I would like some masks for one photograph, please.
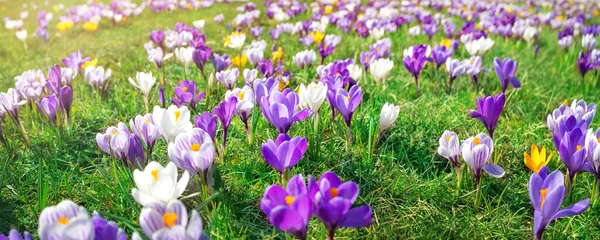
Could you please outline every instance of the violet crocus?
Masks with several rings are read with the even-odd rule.
[[[590,57],[590,53],[588,53],[580,52],[578,57],[577,64],[578,70],[582,77],[583,80],[586,74],[586,73],[593,69],[594,67]]]
[[[318,50],[321,57],[321,64],[323,64],[328,56],[332,54],[335,49],[335,47],[324,45],[326,44],[323,43],[319,44],[318,49]]]
[[[263,28],[259,26],[255,26],[257,27],[253,27],[250,29],[251,33],[255,39],[258,39],[262,33],[263,32]]]
[[[517,65],[515,61],[509,58],[505,58],[502,62],[499,58],[494,58],[494,69],[499,80],[502,88],[502,92],[505,93],[507,88],[509,84],[513,86],[513,88],[521,88],[521,83],[518,78],[515,77],[515,73],[516,71]]]
[[[428,46],[424,45],[417,45],[413,46],[406,50],[404,52],[403,64],[408,71],[412,74],[415,80],[416,86],[416,93],[418,94],[420,93],[419,84],[419,76],[422,69],[426,63],[426,58],[430,51]]]
[[[434,22],[435,23],[428,24],[424,24],[423,26],[423,30],[427,36],[428,36],[430,40],[432,39],[433,35],[439,31],[439,29],[436,23]]]
[[[466,69],[462,61],[461,61],[457,59],[448,58],[445,63],[447,72],[448,72],[449,77],[448,84],[448,94],[451,90],[452,86],[455,79],[464,73]]]
[[[436,67],[437,68],[438,68],[444,64],[448,58],[449,58],[453,55],[452,49],[446,49],[446,46],[442,45],[433,48],[431,53],[431,57],[426,59],[430,62],[434,63]]]
[[[147,155],[150,159],[151,153],[152,155],[153,148],[157,140],[161,135],[158,128],[154,123],[153,118],[151,113],[143,115],[143,116],[139,115],[135,117],[130,120],[130,127],[133,133],[140,138],[141,142],[145,145],[146,149]]]
[[[162,29],[159,29],[152,31],[149,35],[150,40],[156,44],[162,46],[165,35]]]
[[[366,227],[372,224],[372,209],[368,204],[353,208],[352,207],[358,197],[359,191],[358,185],[353,181],[343,182],[334,172],[325,172],[316,183],[312,176],[309,176],[308,191],[314,203],[314,212],[316,216],[325,226],[328,232],[328,239],[334,239],[335,233],[338,229],[343,227],[350,228],[359,228]]]
[[[354,113],[360,104],[362,100],[362,88],[357,85],[353,85],[348,92],[342,88],[338,88],[335,93],[335,101],[333,105],[336,110],[341,114],[348,128],[350,128],[351,124],[352,117]]]
[[[78,50],[78,52],[71,53],[68,57],[64,58],[63,59],[63,63],[68,67],[75,69],[79,72],[82,72],[81,66],[86,62],[90,60],[90,57],[85,57],[85,59],[82,55],[81,50]]]
[[[307,239],[308,225],[313,213],[313,202],[309,194],[305,179],[300,175],[296,175],[290,179],[285,189],[278,185],[272,185],[266,189],[260,203],[260,207],[262,211],[267,217],[270,223],[278,229],[286,232],[298,239]]]
[[[206,82],[208,79],[206,76],[204,69],[206,64],[210,61],[210,57],[212,53],[212,49],[206,45],[202,45],[195,48],[192,55],[192,59],[203,76]]]
[[[231,61],[229,57],[226,54],[220,55],[216,53],[214,53],[213,56],[213,63],[215,71],[215,72],[219,72],[227,68],[231,65]]]
[[[150,239],[188,239],[205,240],[210,239],[202,231],[203,228],[202,219],[196,210],[192,210],[191,217],[188,218],[188,212],[185,205],[180,200],[172,200],[166,204],[158,203],[151,204],[151,207],[144,207],[140,213],[139,222],[142,229],[146,236]]]
[[[465,162],[468,164],[472,171],[477,191],[475,201],[475,205],[478,207],[480,195],[480,183],[482,170],[484,171],[489,175],[495,178],[500,178],[504,176],[505,172],[500,166],[492,163],[487,163],[492,155],[494,147],[493,141],[491,137],[484,133],[479,133],[479,134],[464,141],[461,147],[462,156]]]
[[[56,124],[57,118],[57,111],[59,108],[58,99],[56,95],[57,94],[51,94],[36,102],[36,105],[39,112],[48,119],[51,123]]]
[[[172,103],[180,107],[186,105],[192,109],[196,109],[196,104],[202,100],[206,96],[204,91],[197,93],[197,87],[195,82],[191,80],[182,80],[177,87],[174,88],[174,95],[176,96],[171,98]]]
[[[208,184],[208,174],[214,160],[216,152],[210,134],[199,128],[194,128],[186,131],[185,133],[179,134],[174,142],[169,143],[168,148],[168,154],[169,158],[178,168],[183,169],[192,174],[198,174],[203,180],[205,184]]]
[[[480,56],[473,56],[467,60],[462,64],[465,65],[466,71],[465,71],[467,75],[469,75],[472,79],[475,86],[478,86],[479,75],[482,70],[483,70],[482,65],[482,60]]]
[[[586,137],[585,134],[585,130],[580,127],[576,127],[572,130],[564,133],[559,140],[558,133],[553,134],[554,140],[558,142],[558,149],[561,160],[564,163],[568,170],[567,172],[568,176],[567,195],[569,195],[573,187],[573,182],[577,173],[583,171],[593,172],[590,162],[586,161],[587,153],[585,141]]]
[[[0,239],[5,240],[33,240],[33,238],[30,233],[26,231],[25,231],[22,236],[17,230],[13,229],[12,229],[8,232],[10,233],[6,236],[2,234],[0,234]]]
[[[52,66],[54,67],[49,68],[48,73],[48,78],[46,81],[45,87],[53,93],[59,93],[59,89],[62,87],[62,83],[61,68],[57,65]]]
[[[70,239],[71,237],[77,239],[94,239],[95,231],[92,221],[89,217],[87,211],[84,207],[80,206],[69,200],[64,200],[57,205],[46,207],[41,213],[39,219],[38,236],[42,239]]]
[[[469,113],[472,118],[476,118],[481,121],[484,126],[487,130],[491,138],[493,138],[495,129],[499,118],[505,106],[505,96],[502,92],[495,96],[487,96],[483,98],[478,97],[477,102],[477,110],[473,110]]]
[[[220,71],[216,73],[216,79],[221,83],[229,90],[233,89],[234,86],[237,79],[239,75],[239,70],[236,68],[232,68],[234,69],[231,69]]]
[[[209,112],[203,112],[203,113],[199,115],[194,118],[194,126],[203,130],[208,133],[213,141],[215,137],[216,133],[217,125],[218,118],[216,116]]]
[[[158,92],[158,96],[159,102],[162,108],[165,108],[166,100],[164,87],[160,86]]]
[[[258,70],[262,73],[265,78],[268,78],[272,76],[275,72],[273,64],[270,60],[262,60],[258,62],[257,66]]]
[[[284,172],[296,165],[303,156],[307,148],[307,138],[297,137],[292,138],[286,134],[282,132],[275,141],[268,139],[266,143],[262,144],[261,149],[265,161],[281,174],[284,179]]]
[[[105,219],[98,213],[94,212],[91,219],[95,234],[95,239],[112,240],[127,240],[127,236],[124,230],[118,227],[118,225],[113,221],[109,221]]]
[[[298,94],[290,89],[285,89],[283,92],[273,91],[267,96],[262,97],[260,106],[264,115],[280,133],[287,133],[293,123],[298,121],[302,121],[311,115],[312,111],[308,109],[304,109],[300,110],[300,100]]]
[[[577,215],[588,209],[590,201],[589,199],[585,199],[565,208],[560,209],[565,196],[564,178],[563,173],[557,170],[549,174],[545,172],[539,174],[535,173],[532,173],[528,185],[529,197],[534,209],[533,235],[537,240],[541,240],[543,236],[543,233],[550,223],[559,218]]]
[[[238,100],[236,97],[225,98],[217,107],[213,108],[213,114],[219,118],[221,125],[223,129],[223,148],[226,152],[226,147],[228,131],[229,126],[234,116],[236,111],[236,107]]]

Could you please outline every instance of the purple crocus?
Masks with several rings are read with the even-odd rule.
[[[56,118],[58,106],[58,99],[56,95],[57,94],[51,94],[36,102],[36,105],[39,112],[50,120],[51,123],[56,124],[56,122],[57,118]]]
[[[185,170],[191,174],[195,174],[198,173],[202,178],[206,184],[208,184],[207,179],[209,170],[212,166],[215,156],[215,149],[210,135],[200,128],[193,128],[181,134],[179,134],[174,142],[169,143],[168,150],[168,154],[169,158],[177,167]]]
[[[590,57],[590,54],[588,53],[580,52],[577,62],[577,66],[580,73],[583,79],[585,77],[586,73],[593,69],[594,67]]]
[[[194,62],[198,68],[201,72],[205,80],[207,80],[207,79],[204,72],[204,67],[206,63],[210,60],[210,57],[212,53],[212,49],[209,47],[205,45],[201,45],[201,46],[195,48],[194,52],[193,50],[192,58]]]
[[[158,91],[158,96],[159,102],[162,108],[165,108],[166,100],[164,87],[161,86]]]
[[[308,191],[304,178],[300,175],[296,175],[290,179],[285,189],[278,185],[272,185],[266,189],[260,204],[260,208],[267,217],[270,223],[277,228],[288,233],[298,239],[306,239],[308,229],[308,225],[313,213],[313,203]]]
[[[163,31],[162,29],[159,29],[152,31],[149,35],[150,40],[154,42],[154,43],[158,45],[162,45],[163,41],[165,36]]]
[[[266,59],[258,62],[257,66],[258,70],[262,73],[265,78],[268,78],[272,76],[275,72],[273,64],[270,60],[266,60]]]
[[[200,115],[196,116],[194,119],[194,126],[203,130],[208,133],[213,141],[216,133],[217,123],[217,117],[211,113],[209,112],[205,112]]]
[[[48,73],[48,78],[46,81],[46,85],[44,86],[53,93],[57,93],[58,95],[60,87],[62,87],[62,81],[61,70],[59,66],[57,65],[52,66],[54,67],[49,68]]]
[[[178,200],[172,200],[166,205],[159,203],[153,203],[151,207],[147,207],[143,208],[140,214],[139,221],[141,227],[146,236],[150,239],[194,239],[205,240],[210,239],[202,231],[203,228],[202,219],[196,210],[192,211],[191,217],[188,218],[188,213],[184,204]]]
[[[213,63],[215,70],[215,72],[219,72],[223,70],[231,65],[231,61],[229,57],[226,54],[220,55],[216,53],[214,53],[213,56]]]
[[[427,36],[428,36],[430,40],[432,39],[433,35],[439,31],[439,29],[436,23],[434,22],[430,24],[424,24],[423,26],[423,30]]]
[[[502,88],[502,92],[505,93],[507,88],[509,84],[513,86],[513,88],[520,88],[521,84],[518,78],[515,77],[515,73],[516,71],[517,65],[515,61],[509,58],[505,58],[502,62],[499,58],[494,58],[494,69],[499,80]]]
[[[350,128],[353,115],[356,110],[360,104],[362,100],[362,90],[360,86],[354,84],[348,92],[342,88],[338,88],[335,93],[335,100],[332,105],[342,116],[348,128]]]
[[[452,87],[452,85],[455,79],[464,73],[466,69],[465,64],[461,61],[457,59],[447,58],[446,62],[446,69],[448,72],[449,77],[448,88],[448,92],[450,92]]]
[[[253,27],[250,29],[251,33],[255,39],[258,39],[262,33],[263,32],[263,28],[259,26],[255,26],[257,27]]]
[[[561,139],[558,140],[559,136],[557,136],[558,133],[553,134],[555,142],[559,141],[558,149],[560,157],[562,161],[568,169],[569,184],[567,190],[567,195],[571,192],[573,185],[572,185],[576,174],[580,171],[584,170],[590,172],[594,172],[589,161],[586,161],[587,153],[585,141],[586,138],[585,133],[585,129],[579,127],[575,127],[572,131],[568,131],[563,134]]]
[[[113,221],[108,221],[102,217],[99,213],[95,212],[92,215],[92,222],[95,234],[95,240],[126,240],[128,239],[125,231],[117,226],[117,224]]]
[[[26,231],[25,231],[22,236],[17,230],[13,229],[11,229],[8,235],[9,236],[6,236],[2,234],[0,234],[0,239],[3,240],[33,240],[33,239],[30,233]]]
[[[477,110],[472,110],[470,113],[470,117],[479,119],[483,124],[487,130],[491,138],[493,138],[494,131],[496,127],[499,118],[505,106],[505,96],[502,92],[495,96],[487,96],[483,98],[477,98]]]
[[[213,108],[213,114],[217,116],[219,119],[224,132],[223,141],[224,151],[226,148],[228,128],[232,120],[235,115],[237,102],[238,101],[236,97],[232,97],[228,99],[224,99],[217,107]]]
[[[375,60],[377,60],[374,58],[374,54],[370,52],[361,52],[360,57],[360,61],[363,66],[364,66],[365,70],[368,70],[370,66],[371,63]]]
[[[139,115],[134,118],[130,119],[130,127],[133,133],[140,138],[141,141],[146,147],[147,156],[150,157],[152,153],[153,148],[157,140],[161,135],[158,128],[154,123],[153,118],[151,112],[143,116]]]
[[[451,49],[446,49],[446,46],[441,45],[433,48],[431,53],[431,57],[426,59],[430,62],[434,63],[436,66],[436,68],[438,68],[444,64],[448,58],[452,56],[453,53]]]
[[[82,50],[78,50],[78,52],[70,53],[68,57],[64,58],[63,57],[63,62],[66,66],[76,70],[79,72],[82,72],[81,66],[86,62],[90,60],[90,57],[87,57],[83,58],[81,51]]]
[[[332,53],[335,49],[335,47],[324,45],[326,44],[322,43],[318,46],[318,50],[321,57],[321,63],[323,64],[325,61],[326,57],[327,57],[332,54]]]
[[[416,91],[418,95],[420,93],[419,84],[419,76],[422,69],[426,63],[426,59],[429,51],[429,47],[425,45],[415,45],[404,51],[404,55],[403,64],[408,71],[412,74],[415,80],[416,86]]]
[[[206,96],[204,91],[197,94],[197,89],[195,81],[190,80],[182,80],[177,87],[174,88],[174,95],[176,96],[171,98],[172,103],[180,107],[184,105],[188,106],[192,109],[196,109],[196,104],[202,100]]]
[[[286,133],[294,122],[301,121],[305,119],[312,114],[312,111],[308,109],[304,109],[300,110],[299,107],[300,102],[298,94],[290,89],[285,89],[283,92],[273,91],[267,96],[262,97],[260,106],[264,115],[280,133]]]
[[[372,224],[372,209],[368,204],[353,208],[352,207],[358,196],[359,192],[359,186],[354,182],[342,182],[340,178],[333,172],[326,172],[321,176],[317,182],[310,175],[308,186],[309,193],[314,203],[315,215],[324,224],[328,231],[328,239],[334,239],[336,230],[342,227],[353,228],[359,228],[366,227]]]
[[[480,193],[480,183],[482,170],[484,171],[489,175],[495,178],[500,178],[504,176],[505,172],[503,168],[493,163],[487,163],[492,155],[494,147],[493,141],[491,137],[484,133],[480,133],[474,137],[465,140],[461,146],[462,155],[464,160],[471,169],[474,177],[477,193],[476,191],[475,205],[479,205]]]
[[[64,200],[57,205],[45,208],[40,215],[39,219],[38,236],[42,239],[67,239],[71,236],[77,236],[78,239],[93,239],[95,234],[95,230],[87,212],[85,208],[80,206],[69,200]]]
[[[268,139],[266,143],[262,144],[261,149],[265,161],[281,174],[283,174],[286,169],[291,169],[303,156],[306,151],[307,147],[307,138],[297,137],[291,138],[287,134],[283,133],[277,137],[275,141]]]
[[[559,218],[577,215],[585,211],[589,207],[590,199],[585,199],[563,209],[560,209],[565,196],[564,178],[563,173],[557,170],[547,175],[546,171],[540,174],[532,173],[528,185],[529,197],[534,209],[533,236],[538,240],[542,239],[544,231],[551,222]]]

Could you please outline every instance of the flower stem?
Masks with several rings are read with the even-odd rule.
[[[591,196],[591,200],[592,204],[590,205],[594,206],[596,201],[597,196],[596,195],[598,191],[598,187],[600,179],[596,178],[594,182],[592,191]]]
[[[23,125],[18,119],[19,118],[15,118],[15,122],[16,122],[22,135],[25,142],[26,146],[28,146],[30,145],[30,141],[27,133]]]
[[[350,148],[351,143],[352,139],[352,134],[350,126],[349,125],[346,131],[347,142],[346,149],[347,150],[351,149]]]
[[[458,192],[461,188],[462,172],[462,170],[460,166],[456,165],[454,167],[457,178],[457,194]]]
[[[331,231],[331,229],[328,233],[328,238],[326,239],[330,240],[334,240],[335,235],[335,231]]]
[[[478,176],[476,176],[476,189],[475,206],[478,207],[479,207],[480,203],[481,192],[480,185],[480,177]]]

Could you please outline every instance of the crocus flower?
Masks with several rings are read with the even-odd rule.
[[[148,206],[152,206],[156,203],[166,204],[178,199],[185,190],[189,180],[189,173],[185,170],[178,181],[178,175],[176,166],[173,162],[169,162],[165,167],[156,162],[150,161],[143,171],[135,169],[133,173],[133,177],[137,188],[132,189],[131,193],[136,202],[145,207]]]
[[[483,98],[477,98],[477,110],[472,110],[470,113],[470,117],[479,119],[483,124],[492,138],[499,118],[504,108],[505,104],[505,97],[503,93],[501,93],[495,96],[487,96]]]
[[[104,96],[108,87],[108,79],[111,75],[113,70],[109,69],[105,70],[102,66],[97,67],[91,66],[89,66],[85,68],[85,78],[91,86],[95,88]]]
[[[163,108],[167,107],[164,105],[166,104],[165,97],[164,87],[160,86],[159,88],[158,95],[159,102],[162,108]]]
[[[428,36],[430,40],[432,39],[433,35],[439,31],[439,28],[438,28],[436,23],[431,23],[433,24],[424,24],[423,26],[423,30],[427,36]]]
[[[305,68],[311,66],[311,65],[316,59],[316,53],[312,50],[306,50],[299,52],[293,56],[293,60],[296,65],[301,68]]]
[[[95,234],[95,239],[107,239],[122,240],[126,240],[127,238],[125,231],[117,226],[117,224],[113,221],[108,221],[102,217],[99,213],[95,212],[92,215],[92,222]]]
[[[318,45],[318,50],[320,54],[321,58],[321,63],[325,63],[324,62],[326,58],[327,57],[332,54],[335,49],[335,47],[328,46],[323,43]]]
[[[188,218],[188,213],[184,204],[180,201],[175,199],[175,200],[165,203],[152,204],[143,208],[139,218],[140,224],[145,234],[148,238],[153,240],[174,239],[182,239],[205,240],[210,239],[202,231],[203,228],[202,219],[196,210],[192,211],[191,217]]]
[[[155,106],[152,114],[154,123],[158,128],[162,136],[167,142],[171,142],[175,141],[176,136],[181,133],[185,132],[193,127],[190,118],[190,112],[186,106],[179,107],[172,105],[166,109]]]
[[[174,93],[175,97],[171,98],[172,103],[180,107],[186,105],[192,109],[196,109],[196,104],[202,100],[205,96],[205,92],[197,93],[196,82],[189,80],[182,80],[178,86],[174,88]]]
[[[552,153],[550,153],[546,158],[546,149],[547,148],[543,147],[539,150],[537,146],[534,144],[532,144],[531,149],[531,155],[526,152],[524,154],[524,162],[527,167],[532,171],[538,174],[542,168],[548,164],[552,157]]]
[[[359,192],[359,186],[354,182],[342,182],[338,176],[332,172],[325,172],[316,183],[312,177],[309,178],[308,190],[313,200],[315,208],[315,216],[324,224],[328,231],[329,239],[333,239],[335,234],[336,230],[342,227],[355,228],[360,228],[368,226],[372,224],[372,209],[368,204],[353,208],[352,207],[358,196]]]
[[[259,70],[263,75],[263,76],[267,78],[274,74],[275,72],[273,65],[273,63],[269,60],[261,60],[257,65],[257,67]]]
[[[156,81],[156,78],[153,77],[151,72],[147,73],[143,72],[137,72],[135,81],[131,78],[132,77],[128,78],[129,83],[136,88],[140,89],[142,93],[144,98],[144,102],[146,107],[146,112],[148,109],[148,99],[150,92]]]
[[[169,59],[173,56],[173,53],[164,54],[163,49],[160,47],[155,47],[157,48],[153,48],[148,51],[148,60],[153,63],[158,67],[156,68],[162,69],[163,63],[165,61]]]
[[[107,128],[106,132],[104,134],[100,133],[97,133],[96,138],[97,143],[100,148],[105,152],[113,155],[117,157],[123,161],[127,166],[127,160],[128,154],[130,147],[130,132],[125,123],[121,122],[116,127],[112,126]]]
[[[565,132],[559,142],[558,148],[560,157],[562,161],[568,169],[569,182],[568,193],[572,188],[572,181],[578,172],[584,170],[591,171],[591,167],[590,163],[586,159],[587,155],[587,151],[585,147],[585,129],[579,128],[574,128],[573,130]],[[556,142],[558,138],[557,133],[553,133]]]
[[[587,53],[580,52],[577,62],[578,69],[583,79],[584,76],[585,78],[586,73],[593,69],[593,64],[590,59],[590,55],[591,54]]]
[[[63,63],[68,67],[76,70],[80,73],[82,71],[81,66],[86,62],[90,60],[90,57],[85,57],[85,59],[82,55],[81,50],[77,51],[79,52],[70,53],[68,57],[64,58],[63,59]]]
[[[158,127],[154,123],[152,114],[149,113],[142,116],[138,115],[130,120],[130,127],[133,133],[141,139],[146,147],[148,153],[148,157],[150,157],[154,146],[157,140],[161,136]]]
[[[460,152],[460,142],[458,136],[455,132],[445,130],[439,140],[439,146],[437,151],[439,155],[445,158],[451,162],[457,172],[458,176],[460,173],[460,167],[461,163],[459,158]]]
[[[59,93],[59,90],[62,86],[62,77],[61,68],[57,65],[52,66],[54,67],[49,68],[48,73],[48,79],[46,80],[45,87],[53,93]]]
[[[8,235],[9,236],[6,236],[2,234],[0,234],[0,239],[5,240],[33,240],[33,238],[30,233],[26,231],[25,231],[22,236],[17,230],[13,229],[11,229]]]
[[[47,85],[46,78],[41,70],[29,70],[24,72],[19,76],[14,77],[15,84],[15,88],[21,96],[21,97],[30,101],[33,101],[37,99],[41,96],[45,86]]]
[[[248,69],[244,69],[243,74],[242,74],[244,78],[247,85],[253,85],[253,84],[256,79],[258,74],[258,70],[256,69],[251,69],[253,70]]]
[[[481,56],[485,54],[494,44],[494,42],[491,38],[483,37],[476,40],[472,40],[466,43],[465,47],[471,56]]]
[[[464,160],[472,170],[477,190],[476,205],[478,204],[478,199],[480,191],[480,182],[482,170],[486,172],[489,175],[495,178],[500,178],[504,176],[505,172],[500,166],[492,163],[488,163],[489,159],[492,155],[494,147],[492,138],[484,133],[480,133],[474,137],[469,138],[463,142],[461,146],[462,156]]]
[[[360,86],[354,84],[348,92],[342,88],[337,89],[335,93],[335,101],[333,105],[336,110],[341,114],[348,128],[350,128],[352,117],[354,113],[360,104],[362,100],[362,90]]]
[[[517,65],[515,61],[509,58],[506,58],[503,60],[501,62],[499,58],[494,58],[494,69],[498,78],[500,81],[503,93],[505,93],[507,88],[509,84],[516,88],[520,88],[521,84],[518,78],[515,77],[515,73],[516,71]]]
[[[156,44],[158,45],[162,45],[163,41],[165,36],[163,30],[161,29],[157,29],[159,30],[152,31],[149,35],[150,40]]]
[[[582,45],[583,49],[587,52],[590,51],[596,47],[597,42],[595,36],[592,34],[587,34],[582,36]]]
[[[181,63],[183,64],[186,71],[189,67],[189,66],[193,61],[193,54],[195,50],[195,48],[191,47],[180,47],[174,50],[176,59]]]
[[[453,53],[451,48],[449,49],[445,46],[441,45],[433,48],[431,53],[431,57],[427,59],[429,61],[435,64],[436,67],[438,68],[443,65],[446,61],[447,59],[451,57]]]
[[[212,113],[208,112],[204,112],[194,118],[194,126],[203,130],[210,135],[211,138],[214,142],[215,133],[216,135],[217,121],[217,117],[212,114]]]
[[[36,103],[37,108],[39,112],[50,120],[50,122],[56,124],[56,116],[58,108],[58,100],[56,95],[55,94],[51,94],[41,99],[37,102]]]
[[[243,46],[244,42],[245,42],[246,36],[243,32],[239,32],[237,31],[227,36],[223,39],[224,45],[225,46],[230,48],[239,49]]]
[[[381,133],[386,129],[390,127],[396,120],[398,116],[400,109],[400,107],[386,102],[383,106],[380,114],[379,127],[379,133]]]
[[[479,76],[480,72],[483,70],[482,65],[482,60],[480,56],[472,56],[472,57],[464,61],[463,65],[465,66],[466,74],[470,76],[473,80],[474,84],[476,85],[478,84]]]
[[[394,62],[389,59],[385,58],[381,58],[376,60],[370,64],[369,71],[371,74],[376,83],[381,84],[384,82],[394,66]]]
[[[211,136],[200,128],[193,128],[184,133],[178,135],[175,141],[168,144],[168,151],[169,159],[179,168],[185,170],[191,174],[199,173],[203,178],[207,184],[206,179],[215,157],[215,150]]]
[[[244,124],[248,133],[250,133],[249,130],[248,120],[254,108],[254,102],[255,98],[254,93],[251,87],[246,85],[242,88],[237,88],[232,90],[228,90],[225,95],[226,100],[227,99],[235,96],[238,100],[236,106],[236,113],[240,118]]]
[[[254,65],[256,66],[258,63],[264,59],[264,50],[256,47],[245,50],[247,51],[245,53],[245,54],[250,62]]]
[[[287,133],[293,123],[298,121],[302,121],[312,114],[312,110],[305,109],[299,110],[300,98],[296,93],[289,89],[285,89],[283,92],[275,91],[270,92],[269,96],[262,97],[260,106],[264,115],[280,133]]]
[[[327,86],[321,82],[316,83],[312,82],[306,86],[303,84],[300,85],[298,92],[301,107],[309,108],[313,111],[315,119],[319,118],[318,117],[318,112],[324,101],[327,95]]]
[[[229,125],[230,125],[236,111],[236,107],[238,100],[236,97],[230,97],[225,99],[217,106],[213,110],[213,114],[217,116],[220,122],[223,129],[223,144],[225,150],[226,148],[227,138]]]
[[[266,189],[260,204],[260,208],[267,217],[270,223],[280,230],[287,232],[294,237],[298,239],[306,239],[308,229],[308,225],[313,213],[313,202],[309,194],[304,178],[300,175],[296,175],[290,179],[285,189],[277,185],[272,185]]]
[[[274,141],[270,139],[260,147],[265,161],[281,174],[288,169],[290,169],[297,164],[299,160],[303,157],[307,147],[307,139],[299,137],[290,138],[287,134],[283,133],[278,136],[278,138]]]
[[[95,231],[93,224],[85,208],[76,204],[69,200],[64,200],[57,205],[48,207],[47,207],[41,212],[39,219],[38,236],[42,239],[94,239]]]
[[[214,53],[213,56],[213,63],[215,70],[215,72],[219,72],[222,71],[227,68],[231,65],[231,61],[229,57],[226,54],[220,55],[216,53]]]
[[[446,70],[448,73],[449,77],[448,88],[448,92],[452,91],[451,90],[452,85],[455,79],[464,73],[466,68],[463,62],[457,59],[448,58],[446,61]]]
[[[416,92],[419,93],[419,76],[422,69],[426,63],[426,59],[429,54],[431,50],[430,50],[429,46],[423,45],[416,45],[404,50],[403,64],[408,71],[412,74],[415,80],[416,84]]]
[[[263,28],[259,26],[255,26],[257,27],[252,27],[250,30],[254,38],[259,38],[263,31]]]
[[[560,209],[565,196],[564,178],[562,173],[557,170],[545,176],[541,174],[534,173],[532,174],[528,184],[529,197],[534,209],[533,235],[536,239],[541,240],[544,232],[548,225],[553,221],[559,218],[577,215],[586,210],[589,206],[589,199],[585,199],[563,209]]]
[[[362,68],[357,64],[349,64],[346,68],[346,69],[348,72],[349,77],[355,82],[359,80],[361,78],[362,74]]]
[[[192,59],[193,61],[196,65],[199,70],[204,74],[204,67],[209,60],[212,53],[212,49],[209,47],[205,45],[201,45],[201,46],[195,48],[192,55]]]
[[[236,68],[232,68],[234,69],[230,69],[217,72],[216,75],[217,80],[223,84],[227,89],[231,90],[234,86],[237,79],[239,75],[239,70]]]

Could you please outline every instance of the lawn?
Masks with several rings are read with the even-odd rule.
[[[402,50],[416,44],[437,45],[445,37],[439,32],[431,41],[425,35],[409,36],[407,25],[394,32],[385,34],[393,41],[391,58],[395,65],[385,86],[376,86],[366,71],[358,84],[363,88],[363,99],[352,121],[352,143],[347,147],[346,127],[340,116],[331,121],[329,104],[325,103],[320,112],[321,121],[320,132],[314,134],[311,119],[295,123],[288,134],[309,138],[308,151],[290,173],[317,177],[327,171],[334,171],[345,181],[355,181],[360,187],[360,194],[354,206],[369,204],[373,212],[373,225],[360,229],[340,229],[335,236],[340,239],[529,239],[532,233],[533,213],[527,188],[531,172],[523,163],[523,152],[529,152],[531,144],[546,146],[554,155],[548,167],[566,172],[546,123],[546,117],[565,100],[583,99],[590,103],[599,103],[600,78],[596,72],[589,73],[583,86],[575,64],[581,43],[578,37],[568,53],[558,46],[555,31],[546,26],[539,35],[540,51],[534,55],[534,47],[521,40],[506,40],[496,35],[490,35],[496,44],[483,58],[483,66],[492,70],[483,74],[480,88],[475,88],[467,77],[458,77],[451,93],[446,93],[446,72],[428,63],[422,73],[420,95],[415,94],[414,80],[402,64]],[[223,13],[227,23],[237,15],[235,8],[245,3],[217,3],[210,8],[157,13],[148,10],[120,25],[102,22],[95,33],[86,32],[79,26],[58,36],[54,20],[50,25],[50,41],[44,42],[32,34],[37,25],[33,10],[24,25],[32,35],[27,41],[27,51],[11,30],[0,29],[0,91],[14,87],[14,77],[29,69],[40,69],[45,72],[52,65],[62,63],[62,58],[80,49],[84,55],[98,59],[98,65],[113,69],[108,96],[102,100],[80,75],[73,81],[74,99],[69,128],[61,130],[41,119],[36,109],[24,105],[20,111],[20,118],[31,139],[30,147],[26,147],[16,125],[6,117],[2,128],[13,147],[0,146],[0,234],[12,228],[36,233],[40,211],[65,199],[69,199],[118,223],[128,234],[140,230],[138,219],[141,208],[132,198],[131,189],[135,187],[130,169],[101,151],[96,142],[96,134],[145,112],[141,94],[126,81],[138,72],[160,73],[148,59],[143,45],[148,41],[148,34],[155,29],[174,29],[177,21],[190,25],[197,19],[206,19],[206,43],[216,53],[234,56],[238,53],[223,46],[222,39],[234,30],[212,20],[215,15]],[[265,189],[272,184],[280,184],[280,176],[264,161],[260,146],[269,139],[276,139],[278,133],[264,117],[258,117],[253,144],[247,142],[243,123],[236,116],[230,128],[226,154],[218,166],[224,187],[217,195],[208,200],[193,196],[182,201],[189,207],[199,209],[204,221],[204,231],[213,239],[291,239],[289,235],[272,227],[259,205]],[[522,82],[522,88],[507,90],[507,103],[494,134],[494,160],[507,171],[503,179],[482,178],[482,204],[475,207],[475,184],[465,167],[462,187],[458,190],[452,165],[437,154],[438,140],[445,130],[455,131],[462,140],[486,130],[478,120],[469,117],[469,111],[476,108],[476,98],[499,93],[502,89],[492,67],[495,56],[514,59],[518,64],[516,75]],[[546,239],[600,239],[600,206],[595,205],[579,216],[557,220],[546,231]],[[306,47],[298,43],[298,37],[283,33],[277,43],[284,51],[284,67],[291,72],[290,89],[319,79],[315,68],[299,69],[292,60],[292,56],[306,48],[317,50],[315,46]],[[326,32],[343,36],[340,45],[326,61],[351,58],[358,62],[360,53],[367,50],[376,40],[342,32],[331,25]],[[165,63],[167,93],[173,97],[173,88],[183,79],[195,80],[204,91],[206,83],[193,64],[189,75],[173,58]],[[401,107],[396,124],[382,134],[372,154],[370,141],[372,129],[377,127],[381,108],[386,101]],[[579,174],[571,197],[564,200],[566,206],[590,196],[594,178],[591,174]],[[198,112],[211,111],[227,90],[218,82],[207,99],[201,102]],[[263,15],[258,21],[266,29],[262,36],[268,43],[265,57],[271,56],[272,41],[267,32],[277,23],[265,16],[263,2],[256,2]],[[328,231],[314,217],[309,226],[309,239],[325,239]],[[160,139],[151,158],[164,165],[169,162],[166,142]],[[20,1],[0,2],[6,8],[0,15],[16,18],[21,6]],[[462,44],[452,58],[466,59],[470,56]],[[159,105],[155,86],[150,97],[150,106]],[[199,191],[192,180],[184,196]],[[310,11],[293,18],[292,22],[309,19]],[[220,128],[216,137],[218,144],[223,133]],[[241,87],[244,80],[240,78],[235,86]],[[207,72],[212,73],[214,69],[210,63]],[[72,0],[65,5],[84,2]],[[590,127],[599,128],[597,120]]]

